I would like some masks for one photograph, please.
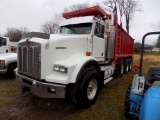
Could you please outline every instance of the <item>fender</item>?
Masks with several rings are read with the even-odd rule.
[[[83,67],[84,69],[85,65],[87,65],[88,62],[95,61],[93,62],[98,64],[96,60],[96,59],[91,56],[86,56],[83,54],[79,53],[79,54],[74,55],[65,60],[56,62],[55,64],[65,66],[69,67],[68,68],[67,73],[62,73],[55,71],[50,75],[46,77],[46,81],[50,82],[59,83],[63,84],[76,83],[77,77],[80,72],[82,69]]]
[[[145,96],[140,109],[140,120],[159,120],[160,118],[160,113],[159,115],[160,107],[160,88],[152,88],[152,87],[148,89],[146,94],[145,95]]]

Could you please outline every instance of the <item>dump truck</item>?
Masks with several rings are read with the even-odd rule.
[[[117,14],[113,13],[112,14],[108,14],[102,9],[98,6],[87,8],[71,12],[64,13],[63,16],[65,18],[60,24],[60,34],[49,34],[33,32],[27,34],[23,36],[17,47],[18,51],[18,68],[16,71],[16,76],[17,82],[21,87],[23,92],[29,92],[42,98],[66,98],[72,100],[72,102],[83,108],[87,108],[94,104],[99,94],[99,90],[101,90],[106,83],[113,79],[113,74],[121,76],[131,70],[132,66],[133,52],[133,48],[134,40],[118,23],[118,19]]]

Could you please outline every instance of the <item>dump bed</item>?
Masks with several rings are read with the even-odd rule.
[[[98,16],[98,15],[102,17],[106,16],[106,17],[110,18],[112,16],[108,14],[102,9],[98,6],[94,6],[94,7],[87,8],[75,11],[71,12],[63,13],[63,17],[67,19],[75,17],[91,16]]]
[[[114,48],[114,61],[118,60],[116,59],[119,58],[125,57],[129,57],[133,56],[134,44],[134,40],[121,26],[116,23],[115,37]]]

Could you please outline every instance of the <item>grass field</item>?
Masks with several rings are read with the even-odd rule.
[[[8,79],[4,76],[0,76],[0,120],[34,120],[64,120],[99,120],[125,120],[124,111],[124,103],[126,90],[128,86],[131,82],[133,78],[134,74],[136,74],[136,73],[133,69],[132,71],[125,75],[121,78],[114,78],[112,81],[105,85],[104,89],[100,92],[98,99],[95,104],[91,108],[83,110],[82,109],[78,109],[76,106],[71,103],[67,103],[64,99],[44,99],[40,98],[28,93],[26,94],[21,94],[19,87],[16,84],[15,79]],[[158,54],[154,55],[149,55],[147,53],[144,57],[143,73],[146,75],[149,66],[156,66],[160,65],[160,57]],[[134,55],[134,64],[139,64],[139,55]]]

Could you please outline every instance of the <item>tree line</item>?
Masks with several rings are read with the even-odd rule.
[[[140,12],[141,10],[141,6],[139,2],[140,1],[134,0],[105,0],[101,2],[99,2],[92,4],[88,2],[82,3],[74,4],[68,7],[64,8],[63,12],[69,12],[78,10],[86,8],[93,6],[98,5],[104,9],[107,13],[111,13],[113,11],[119,14],[120,24],[122,27],[122,19],[124,16],[125,20],[125,26],[127,33],[129,33],[130,25],[131,21],[132,22],[134,15],[135,12]],[[52,19],[47,21],[41,25],[40,31],[44,33],[50,34],[54,34],[59,33],[59,24],[61,21],[63,19],[61,14],[54,14]],[[10,28],[7,28],[5,33],[3,36],[9,37],[11,41],[18,41],[21,39],[22,35],[27,33],[31,30],[29,28],[25,27],[16,28],[12,27],[8,27]]]

